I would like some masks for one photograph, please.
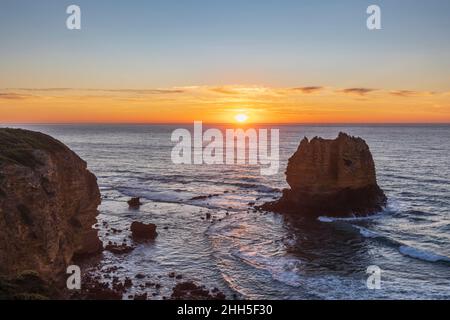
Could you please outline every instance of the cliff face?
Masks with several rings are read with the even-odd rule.
[[[386,197],[377,184],[374,162],[368,146],[363,139],[351,137],[341,132],[335,140],[328,140],[320,138],[315,138],[310,141],[306,138],[302,140],[297,151],[289,160],[286,173],[287,181],[291,188],[283,191],[283,197],[277,202],[267,204],[262,208],[277,211],[295,212],[313,215],[325,215],[344,216],[353,214],[360,215],[366,215],[381,210],[386,203]]]
[[[54,279],[63,272],[74,256],[98,252],[103,247],[92,226],[96,221],[97,207],[100,203],[100,194],[95,176],[87,170],[86,163],[61,142],[41,133],[17,129],[0,129],[0,275],[14,276],[28,270],[34,270],[44,279]]]

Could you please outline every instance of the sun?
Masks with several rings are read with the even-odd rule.
[[[245,114],[238,114],[235,116],[235,120],[240,123],[243,123],[247,121],[248,120],[248,116]]]

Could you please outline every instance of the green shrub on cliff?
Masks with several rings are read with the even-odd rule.
[[[41,164],[32,152],[35,150],[44,150],[52,153],[64,150],[66,147],[58,141],[48,136],[43,134],[20,129],[0,128],[0,164],[5,163],[15,163],[33,168],[37,165]]]

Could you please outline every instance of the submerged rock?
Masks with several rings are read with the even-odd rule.
[[[130,229],[131,229],[133,239],[137,241],[147,240],[151,240],[156,238],[158,234],[157,234],[156,230],[157,226],[154,224],[146,224],[139,222],[134,221],[131,225]]]
[[[122,300],[123,295],[126,290],[123,283],[119,282],[117,278],[113,283],[111,288],[108,283],[97,280],[93,278],[89,275],[85,275],[82,280],[82,287],[81,291],[75,291],[71,298],[79,300]]]
[[[128,253],[134,250],[134,247],[129,246],[125,244],[120,244],[122,245],[116,244],[108,244],[105,248],[105,250],[113,253],[119,255]]]
[[[187,282],[182,282],[177,284],[173,289],[171,297],[172,300],[225,300],[226,296],[216,288],[211,291],[206,289],[204,286],[199,286],[194,283],[190,281],[185,281]]]
[[[142,204],[140,200],[140,198],[136,197],[137,198],[132,198],[128,201],[127,202],[130,208],[134,209],[138,209]]]
[[[363,139],[350,136],[341,132],[335,140],[329,140],[316,137],[310,141],[306,137],[302,140],[298,149],[289,160],[286,173],[287,179],[290,189],[285,189],[281,198],[277,201],[263,205],[262,209],[266,210],[316,216],[321,215],[333,216],[366,215],[379,211],[386,205],[386,197],[378,185],[376,179],[375,165],[368,146]]]
[[[100,203],[100,192],[94,175],[88,171],[86,163],[65,145],[45,134],[19,129],[0,129],[0,275],[12,277],[27,270],[33,270],[45,280],[54,280],[58,275],[65,274],[66,267],[75,255],[91,254],[102,250],[102,244],[92,226],[96,223],[97,207]]]

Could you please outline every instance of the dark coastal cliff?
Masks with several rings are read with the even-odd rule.
[[[87,170],[86,163],[62,143],[44,134],[20,129],[0,129],[0,276],[14,278],[22,273],[31,271],[46,281],[52,281],[65,272],[67,266],[76,255],[80,256],[97,252],[102,249],[102,244],[92,226],[96,221],[97,207],[100,203],[100,192],[94,175]]]
[[[302,140],[297,151],[289,160],[286,173],[286,178],[290,188],[283,191],[281,200],[263,205],[263,209],[282,212],[289,212],[307,215],[326,215],[333,216],[366,215],[381,210],[386,203],[386,197],[377,184],[375,166],[369,147],[363,139],[350,136],[341,132],[335,140],[328,140],[316,137],[310,141],[306,138]]]

